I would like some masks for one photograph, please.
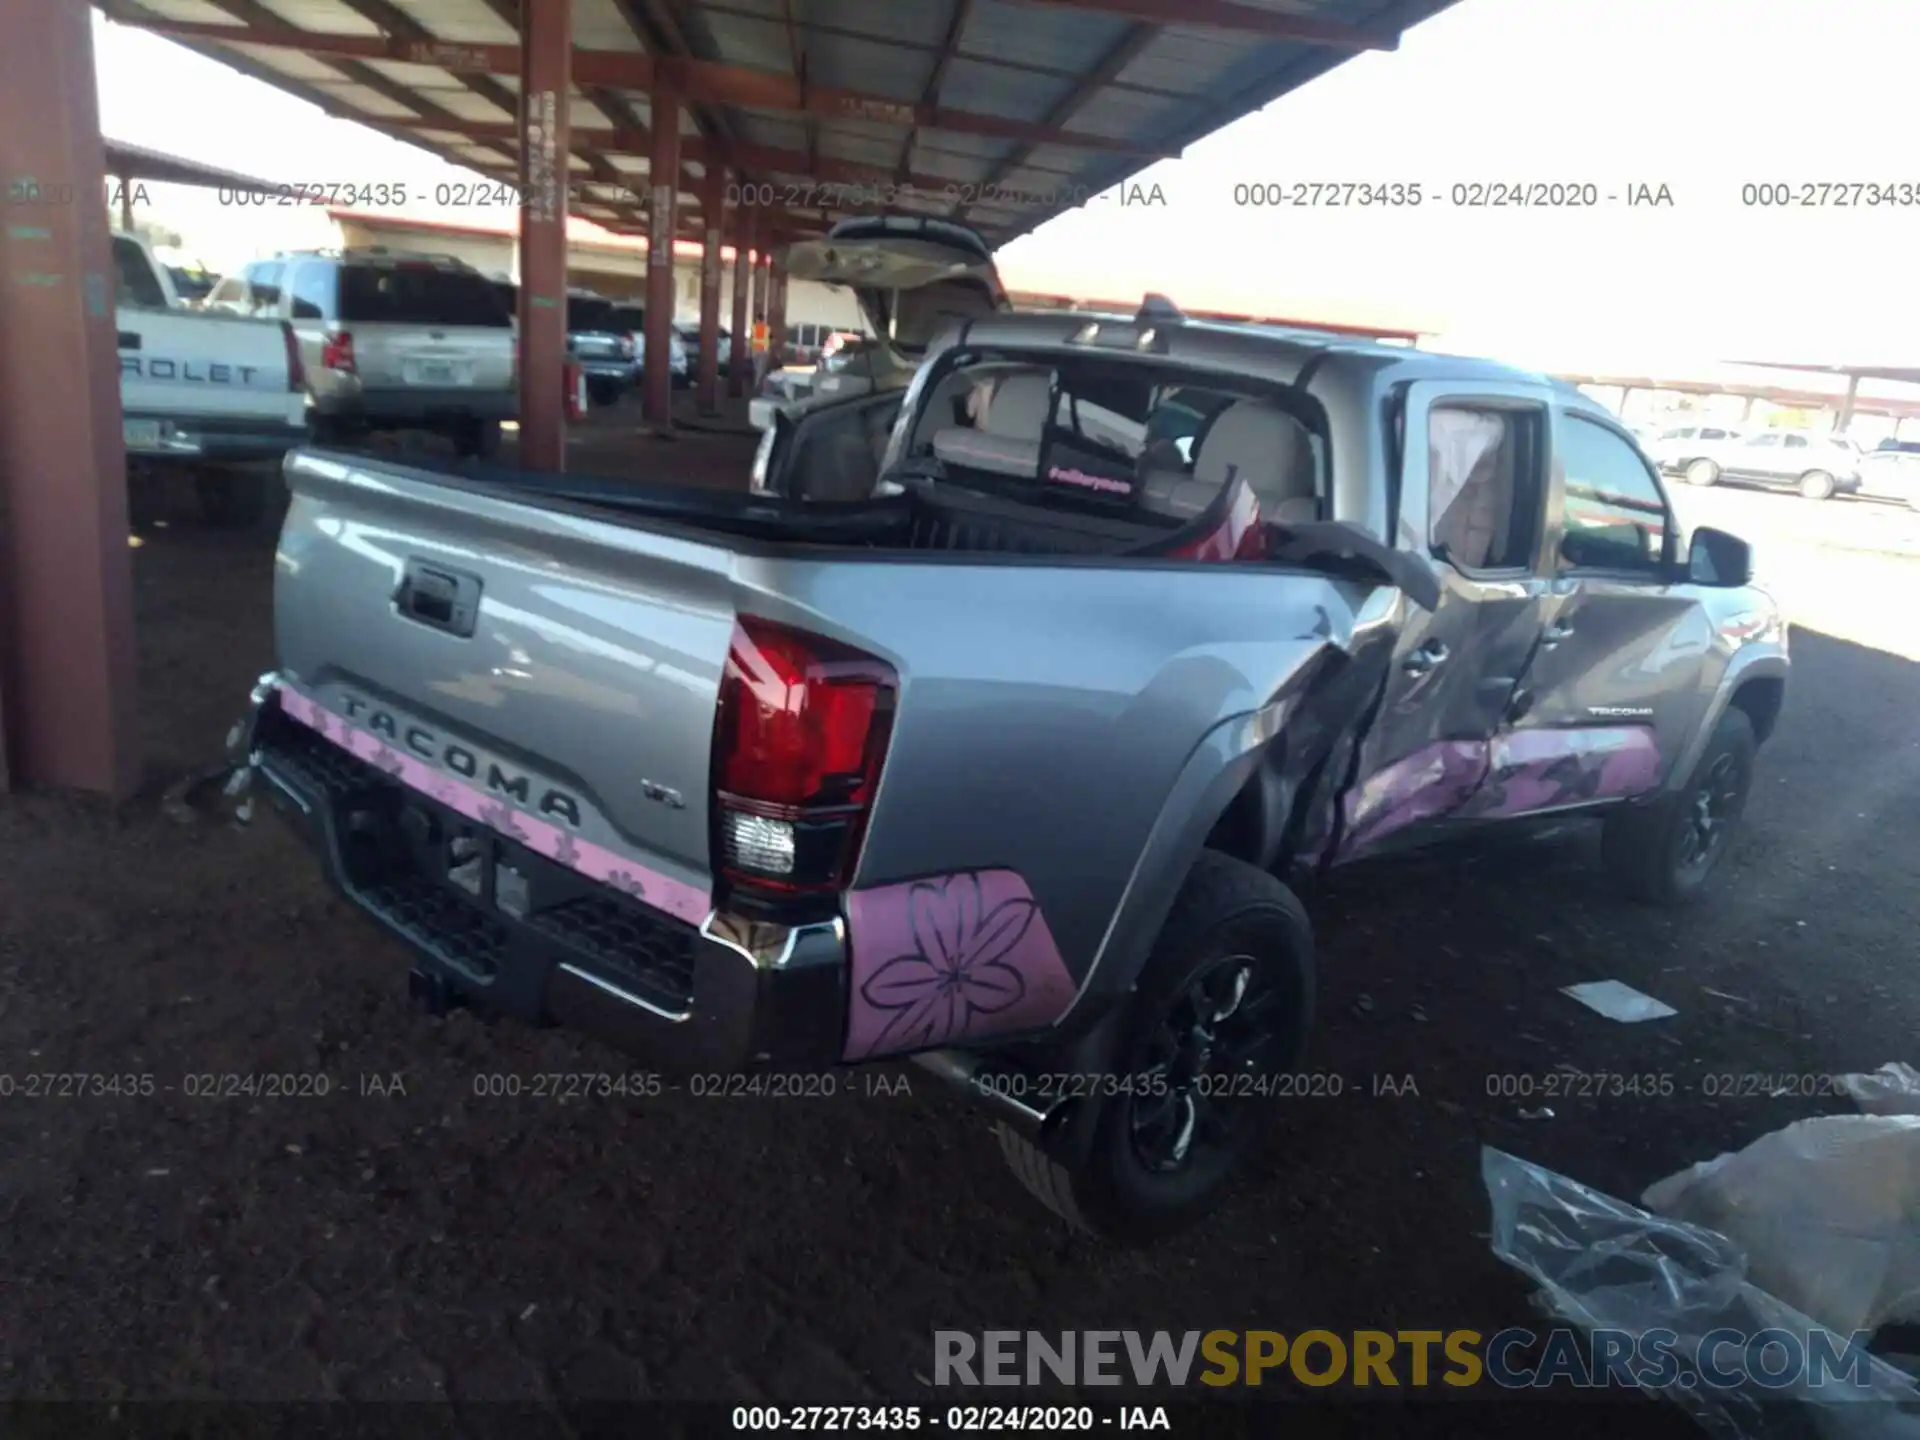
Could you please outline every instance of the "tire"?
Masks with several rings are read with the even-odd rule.
[[[202,469],[196,477],[196,485],[203,514],[210,524],[227,528],[245,528],[258,524],[265,511],[265,483],[263,477],[236,472],[228,469]]]
[[[501,428],[497,421],[466,422],[452,433],[452,440],[456,456],[465,459],[490,459],[497,455],[501,444]]]
[[[1802,475],[1798,483],[1799,493],[1805,498],[1812,500],[1824,500],[1830,498],[1835,494],[1837,486],[1834,477],[1828,472],[1816,470]]]
[[[1218,1096],[1222,1076],[1287,1074],[1303,1056],[1315,997],[1311,928],[1297,897],[1274,876],[1216,851],[1203,851],[1180,892],[1119,1021],[1112,1078],[1159,1076],[1164,1087],[1151,1095],[1093,1093],[1076,1102],[1058,1135],[1040,1143],[1004,1122],[997,1127],[1002,1154],[1018,1180],[1040,1201],[1080,1232],[1123,1243],[1144,1243],[1187,1227],[1218,1205],[1275,1113],[1271,1093]],[[1227,1002],[1245,1014],[1215,1014],[1211,1027],[1224,1051],[1231,1043],[1247,1047],[1251,1058],[1211,1074],[1211,1102],[1178,1100],[1165,1065],[1169,1022],[1187,1014],[1196,986],[1205,986],[1206,1005]],[[1167,1149],[1154,1142],[1182,1128],[1203,1137],[1196,1148],[1181,1149],[1172,1169],[1155,1168],[1151,1155],[1167,1160]],[[1199,1120],[1202,1113],[1228,1119],[1229,1129],[1212,1140]],[[1227,1028],[1239,1017],[1270,1034],[1264,1042]]]
[[[1731,705],[1721,717],[1684,789],[1651,804],[1618,809],[1606,819],[1602,836],[1602,857],[1610,873],[1631,897],[1649,904],[1672,906],[1697,901],[1727,850],[1751,786],[1758,745],[1750,716]],[[1695,828],[1703,802],[1716,810],[1712,840],[1702,855],[1690,858],[1689,835],[1699,844]]]
[[[1709,459],[1701,458],[1689,462],[1684,468],[1683,475],[1688,484],[1701,487],[1707,487],[1716,484],[1720,477],[1720,470],[1717,464]]]

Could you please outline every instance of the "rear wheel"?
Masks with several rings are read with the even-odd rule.
[[[1742,710],[1730,707],[1722,716],[1684,790],[1652,804],[1617,810],[1607,818],[1602,837],[1602,857],[1613,876],[1633,897],[1653,904],[1676,905],[1697,899],[1726,850],[1743,809],[1750,786],[1758,744],[1750,717]]]
[[[1690,462],[1684,469],[1684,478],[1688,484],[1704,487],[1714,485],[1720,479],[1720,469],[1714,461],[1702,458]]]
[[[1799,493],[1804,497],[1811,500],[1824,500],[1832,497],[1836,489],[1835,478],[1828,472],[1816,470],[1808,472],[1801,477],[1798,485]]]
[[[1150,1240],[1194,1223],[1218,1203],[1274,1116],[1272,1076],[1287,1073],[1302,1057],[1313,1005],[1313,954],[1309,922],[1293,893],[1266,871],[1209,850],[1195,864],[1153,949],[1123,1020],[1111,1075],[1087,1084],[1061,1135],[1042,1143],[1007,1125],[999,1126],[1000,1148],[1015,1174],[1035,1196],[1080,1231],[1130,1243]]]

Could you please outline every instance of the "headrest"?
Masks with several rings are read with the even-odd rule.
[[[1038,439],[1050,418],[1052,401],[1051,374],[1045,371],[1023,371],[1006,376],[996,385],[988,405],[983,428],[990,433],[1007,436]]]
[[[1315,491],[1310,439],[1302,424],[1279,408],[1252,400],[1240,400],[1221,412],[1205,430],[1194,464],[1194,478],[1217,486],[1225,484],[1234,472],[1247,477],[1258,493],[1270,499],[1311,497]]]

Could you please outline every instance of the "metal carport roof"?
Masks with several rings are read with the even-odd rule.
[[[744,180],[776,187],[786,234],[818,230],[842,212],[881,209],[958,217],[998,246],[1314,78],[1361,50],[1396,48],[1400,33],[1454,0],[700,0],[573,0],[572,172],[574,213],[615,229],[641,229],[648,168],[651,84],[660,78],[681,92],[682,170],[698,177],[710,162],[732,166]],[[453,163],[517,183],[519,0],[98,0],[109,18],[164,35],[336,114],[403,138]],[[682,179],[680,209],[697,202],[697,188]]]
[[[265,188],[264,182],[257,178],[112,138],[103,139],[104,168],[107,175],[123,181],[144,181],[202,187],[251,190]]]

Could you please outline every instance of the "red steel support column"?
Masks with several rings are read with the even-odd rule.
[[[772,258],[769,277],[769,312],[768,316],[770,368],[777,368],[784,362],[786,355],[786,320],[787,276],[783,246]]]
[[[522,0],[521,101],[523,207],[520,220],[519,363],[519,460],[526,467],[555,471],[565,468],[566,432],[564,381],[566,343],[568,154],[571,29],[570,0]]]
[[[649,177],[651,188],[645,318],[644,419],[658,432],[672,431],[672,372],[667,362],[672,342],[676,295],[674,263],[680,139],[680,102],[676,91],[656,85],[650,96],[652,142]]]
[[[699,342],[697,404],[701,414],[712,414],[718,410],[719,327],[722,274],[722,241],[724,226],[727,171],[723,166],[708,164],[702,196],[704,235]]]
[[[120,226],[123,231],[132,233],[134,225],[133,202],[133,187],[130,179],[125,173],[117,177],[120,188],[119,200]]]
[[[0,234],[0,562],[0,744],[0,782],[78,787],[123,798],[135,791],[140,775],[128,520],[108,211],[99,201],[105,186],[89,8],[60,0],[8,0],[0,6],[0,188],[24,201],[7,206]]]
[[[738,397],[754,393],[749,387],[751,360],[749,346],[751,317],[750,298],[751,250],[754,226],[752,206],[743,202],[736,208],[735,239],[735,258],[732,285],[732,314],[728,388],[729,396]]]

